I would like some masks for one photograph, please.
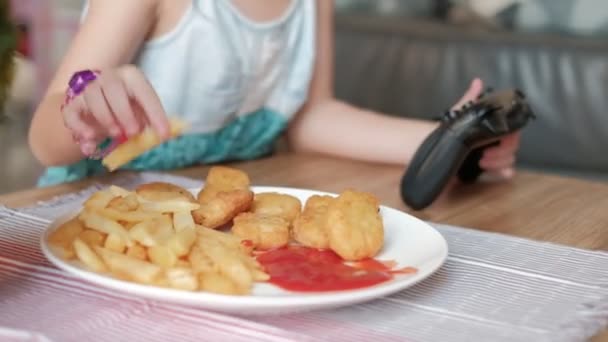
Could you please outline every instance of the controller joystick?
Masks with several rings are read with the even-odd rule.
[[[490,89],[483,92],[475,102],[468,102],[461,109],[448,111],[442,116],[440,124],[423,142],[416,152],[401,181],[401,196],[405,204],[415,210],[420,210],[430,205],[438,196],[451,178],[455,175],[464,183],[474,182],[482,172],[479,163],[485,148],[498,144],[501,138],[522,128],[535,116],[530,107],[524,94],[518,90],[504,90],[495,92]]]

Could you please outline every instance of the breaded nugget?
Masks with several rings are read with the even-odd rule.
[[[238,215],[234,218],[234,223],[232,227],[232,233],[243,240],[251,240],[256,249],[265,250],[282,247],[288,244],[290,236],[289,231],[289,222],[283,218],[278,216],[271,216],[256,214],[249,212],[245,212]]]
[[[139,196],[147,200],[154,201],[181,200],[181,199],[186,200],[192,202],[196,202],[195,198],[192,193],[185,189],[176,185],[168,183],[160,182],[150,182],[152,183],[143,184],[137,187],[135,191]]]
[[[229,191],[224,191],[217,193],[217,195],[210,199],[201,203],[201,207],[191,213],[196,223],[209,228],[218,228],[228,223],[237,215],[242,212],[249,210],[253,201],[254,195],[252,191],[248,190],[233,190]]]
[[[233,168],[222,166],[215,166],[210,168],[203,188],[198,195],[198,199],[200,203],[211,200],[213,198],[220,192],[234,190],[249,190],[250,182],[248,175],[243,171]]]
[[[278,216],[284,218],[291,224],[300,213],[302,209],[302,205],[299,199],[290,195],[273,192],[269,192],[267,193],[260,193],[255,195],[251,210],[253,213],[270,216]]]
[[[330,248],[344,259],[350,261],[354,261],[373,257],[381,250],[384,240],[384,230],[382,218],[379,212],[379,202],[377,198],[371,194],[352,190],[346,190],[340,194],[337,199],[330,204],[327,213],[327,229]]]
[[[313,195],[307,199],[302,214],[297,217],[293,223],[293,236],[295,240],[305,246],[314,248],[325,249],[329,249],[329,242],[327,230],[327,213],[330,203],[335,200],[332,196],[327,196]]]

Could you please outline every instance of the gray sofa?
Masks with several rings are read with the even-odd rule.
[[[355,104],[394,115],[422,118],[432,118],[443,112],[461,96],[472,79],[478,76],[494,88],[516,87],[526,92],[538,118],[522,132],[522,144],[518,158],[520,167],[593,179],[608,180],[608,43],[607,39],[574,37],[554,34],[525,34],[508,31],[491,30],[468,26],[457,26],[437,20],[339,13],[336,19],[336,90],[338,97]]]

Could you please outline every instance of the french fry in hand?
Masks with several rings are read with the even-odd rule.
[[[107,272],[107,267],[99,256],[94,252],[92,248],[80,239],[76,238],[73,243],[74,250],[77,257],[85,266],[95,272],[101,272],[99,273]]]
[[[123,165],[129,162],[145,152],[157,146],[161,143],[161,139],[159,137],[151,128],[147,128],[141,133],[131,138],[118,146],[112,151],[102,160],[102,164],[110,171],[114,171]],[[170,129],[170,134],[172,138],[181,135],[187,126],[183,121],[176,119],[169,119]]]
[[[117,253],[101,247],[95,247],[95,250],[113,274],[119,277],[146,284],[152,284],[161,274],[162,268],[157,265],[144,261],[119,253]]]

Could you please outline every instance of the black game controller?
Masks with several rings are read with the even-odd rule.
[[[404,202],[414,210],[420,210],[431,204],[441,192],[455,173],[464,184],[474,182],[482,172],[479,164],[484,148],[497,144],[502,137],[518,130],[525,126],[529,120],[535,117],[528,104],[525,96],[520,90],[506,90],[495,92],[489,90],[480,95],[476,102],[469,102],[459,110],[446,112],[443,116],[439,127],[428,136],[416,152],[402,179],[401,186],[401,195]]]

